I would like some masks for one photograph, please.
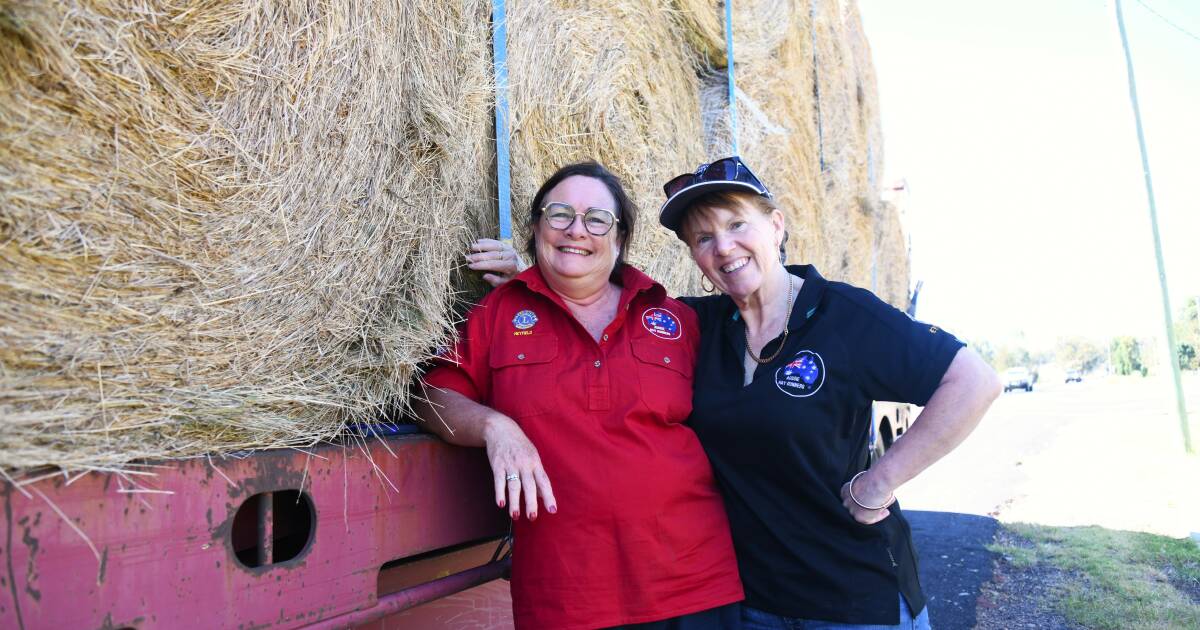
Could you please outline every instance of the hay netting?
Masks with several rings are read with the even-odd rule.
[[[489,3],[479,0],[360,3],[344,0],[275,3],[215,1],[72,2],[0,4],[0,412],[0,471],[50,464],[70,469],[117,469],[139,459],[313,443],[334,436],[348,422],[369,421],[406,402],[412,371],[450,334],[466,277],[459,273],[466,241],[495,229],[495,200]],[[680,243],[655,223],[664,180],[729,152],[724,98],[722,8],[700,2],[509,0],[509,23],[514,224],[521,244],[528,201],[541,180],[564,163],[593,157],[620,174],[643,216],[629,258],[675,293],[697,293],[699,277]],[[853,4],[765,1],[736,4],[741,152],[775,191],[788,214],[793,260],[815,262],[827,275],[869,286],[869,261],[889,265],[877,273],[879,294],[899,305],[907,294],[907,262],[894,209],[879,202],[873,174],[880,169],[878,118],[869,54]]]
[[[5,303],[0,315],[0,466],[10,469],[49,464],[70,468],[117,467],[140,457],[181,456],[216,450],[307,444],[333,435],[347,421],[375,419],[387,404],[404,400],[413,367],[450,329],[451,271],[469,236],[468,224],[492,211],[481,178],[491,169],[488,7],[480,2],[427,2],[361,7],[356,2],[164,2],[131,4],[100,2],[6,4],[0,11],[0,291]]]
[[[890,244],[904,241],[894,209],[880,204],[878,175],[882,168],[882,139],[873,66],[855,2],[793,2],[786,22],[774,26],[787,32],[768,53],[752,48],[753,55],[743,55],[740,40],[735,40],[735,70],[737,91],[739,152],[772,190],[788,218],[790,260],[815,263],[825,276],[874,289],[881,297],[902,308],[907,306],[908,266],[907,252]],[[727,92],[724,71],[710,73],[704,81],[703,106],[708,141],[707,152],[712,156],[727,154],[731,145]],[[735,2],[735,38],[740,23]],[[722,9],[708,6],[711,19]],[[694,6],[688,14],[698,15],[703,8]]]

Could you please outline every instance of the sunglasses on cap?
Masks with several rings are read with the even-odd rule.
[[[659,217],[660,224],[678,233],[684,216],[694,200],[708,193],[724,191],[747,192],[773,199],[772,195],[765,186],[742,161],[737,155],[699,166],[694,173],[683,174],[672,179],[662,186],[667,198],[660,210]]]
[[[673,178],[663,185],[663,189],[668,199],[687,188],[701,183],[722,181],[727,182],[739,182],[753,186],[761,195],[771,198],[771,194],[761,182],[744,163],[738,155],[720,159],[708,164],[701,164],[694,173],[686,173]]]

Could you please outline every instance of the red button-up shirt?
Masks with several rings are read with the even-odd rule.
[[[536,447],[555,492],[559,512],[515,522],[512,579],[513,610],[518,628],[592,628],[659,620],[732,603],[743,597],[724,508],[708,461],[693,431],[682,423],[691,412],[693,371],[698,339],[698,322],[692,309],[666,296],[663,288],[636,269],[625,267],[619,310],[597,343],[533,267],[491,293],[470,314],[457,344],[425,378],[430,385],[452,390],[513,417]]]

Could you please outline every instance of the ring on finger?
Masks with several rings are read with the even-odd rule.
[[[506,481],[512,481],[519,480],[519,475],[515,473],[511,473],[506,476]]]

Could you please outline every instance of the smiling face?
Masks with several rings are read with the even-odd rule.
[[[694,261],[716,288],[739,302],[762,289],[765,279],[783,270],[778,253],[784,236],[784,220],[780,211],[774,210],[768,215],[750,203],[732,196],[730,202],[692,208],[684,219],[682,233]]]
[[[565,231],[551,228],[543,214],[533,227],[537,262],[543,275],[551,286],[583,286],[606,282],[615,266],[622,243],[618,241],[620,230],[615,227],[603,236],[592,235],[585,228],[582,217],[578,217]],[[558,183],[543,196],[542,204],[559,203],[568,205],[581,214],[592,208],[606,209],[617,213],[617,202],[603,182],[587,176],[570,176]]]

